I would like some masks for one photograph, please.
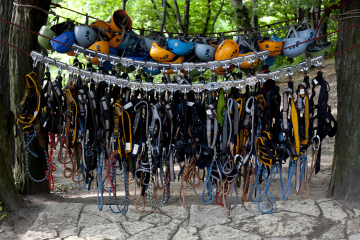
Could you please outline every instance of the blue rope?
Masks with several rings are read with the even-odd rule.
[[[295,161],[291,159],[289,163],[288,175],[288,179],[287,184],[285,190],[283,190],[282,172],[282,167],[280,167],[280,176],[281,194],[281,198],[285,200],[288,200],[290,189],[292,186],[291,184],[292,178],[295,172]]]
[[[88,187],[86,187],[86,180],[85,178],[82,182],[82,184],[81,186],[80,177],[81,175],[79,174],[78,178],[79,184],[78,182],[80,189],[84,190],[88,190]],[[85,175],[85,166],[84,168],[82,161],[80,164],[80,171],[84,172]]]
[[[253,186],[250,197],[250,201],[253,203],[258,203],[261,199],[261,192],[262,192],[260,183],[259,181],[261,173],[262,165],[263,164],[259,164],[256,157],[255,161],[256,171],[254,186]],[[257,198],[253,197],[253,195],[254,197],[256,192],[258,195],[258,197]]]
[[[110,183],[109,200],[109,206],[111,211],[116,214],[123,213],[121,214],[126,214],[128,210],[129,202],[129,194],[128,183],[127,168],[127,164],[125,159],[124,164],[124,171],[121,173],[124,174],[124,178],[125,196],[125,203],[123,208],[121,210],[120,207],[119,207],[116,195],[116,175],[115,164],[116,162],[113,163],[113,170],[111,176],[111,181],[114,181],[114,185],[115,187],[113,190]],[[111,192],[114,192],[114,196],[115,204],[118,210],[119,211],[114,211],[111,206]]]
[[[214,200],[216,195],[215,195],[211,180],[211,173],[213,166],[214,162],[213,160],[207,170],[207,175],[204,188],[202,192],[201,198],[204,203],[210,203]],[[208,192],[207,193],[208,196],[206,200],[205,198],[205,194],[206,188]]]
[[[260,198],[261,200],[265,194],[265,198],[261,208],[260,206],[260,200],[258,203],[258,208],[261,213],[266,214],[270,214],[274,212],[275,212],[277,205],[276,206],[276,201],[272,193],[271,194],[270,186],[274,179],[278,171],[279,166],[277,165],[280,163],[275,163],[272,167],[270,172],[270,176],[268,180],[266,178],[267,169],[265,167],[263,171],[263,176],[266,188],[265,189]],[[264,211],[264,208],[267,203],[268,201],[270,204],[270,209],[266,211]]]
[[[105,153],[103,150],[103,158],[101,158],[101,156],[99,153],[97,154],[98,164],[97,174],[98,178],[97,198],[97,204],[100,211],[102,211],[103,207],[103,197],[104,189],[102,177],[102,170],[103,162],[105,157]]]
[[[29,155],[30,153],[33,157],[38,158],[38,155],[32,151],[30,149],[30,144],[37,135],[36,131],[36,127],[34,125],[34,130],[33,134],[26,133],[26,135],[23,131],[23,139],[25,147],[26,153],[26,169],[30,179],[36,182],[42,182],[46,180],[49,174],[49,163],[47,153],[44,147],[45,158],[46,156],[47,169],[48,169],[45,177],[44,178],[39,180],[35,179],[34,178],[31,174],[29,168]],[[26,140],[29,139],[28,141]]]

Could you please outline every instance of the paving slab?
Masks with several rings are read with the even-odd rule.
[[[337,222],[341,221],[347,218],[349,218],[348,217],[347,213],[343,210],[341,206],[340,206],[336,203],[334,201],[330,200],[331,201],[324,201],[319,203],[319,207],[321,208],[324,217],[332,221]]]
[[[211,240],[227,239],[231,240],[246,239],[257,240],[261,240],[260,236],[256,235],[243,231],[227,226],[224,226],[219,225],[215,226],[207,227],[199,232],[202,239]]]
[[[341,224],[334,226],[320,237],[319,240],[331,240],[346,239],[345,229],[345,225]]]
[[[223,207],[219,206],[209,205],[192,205],[190,208],[190,219],[189,226],[195,227],[198,228],[202,228],[211,226],[218,225],[231,222],[231,220],[226,217],[226,214]]]

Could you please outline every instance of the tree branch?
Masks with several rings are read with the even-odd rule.
[[[173,0],[175,12],[176,20],[177,24],[179,28],[179,31],[182,33],[184,33],[184,29],[182,23],[180,14],[178,4],[177,5],[177,0]]]
[[[184,22],[183,27],[184,29],[184,33],[188,33],[189,23],[189,16],[190,4],[190,0],[185,0],[184,13]]]
[[[161,21],[160,32],[163,33],[164,28],[166,21],[166,0],[162,0],[162,2],[163,12]]]
[[[127,0],[122,0],[122,10],[126,11],[126,6]]]
[[[237,26],[238,29],[245,28],[243,29],[251,28],[251,23],[250,19],[248,15],[248,10],[243,4],[242,0],[230,0],[231,3],[235,10],[235,22]]]
[[[215,17],[214,21],[212,25],[211,33],[215,32],[214,31],[215,24],[217,20],[217,19],[221,12],[224,4],[224,0],[222,2],[219,10]]]
[[[172,7],[167,1],[168,0],[165,0],[167,11],[166,10],[167,17],[170,23],[170,24],[174,30],[174,32],[178,32],[178,30],[174,24],[172,20],[168,11],[170,9],[174,17],[176,15],[173,8]]]
[[[208,9],[207,16],[205,20],[204,27],[203,31],[201,32],[206,33],[207,31],[208,25],[210,18],[211,14],[211,10],[210,3],[211,5],[211,0],[207,0],[208,5],[207,3]]]

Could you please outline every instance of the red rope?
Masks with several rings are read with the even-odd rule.
[[[289,48],[300,45],[301,44],[308,42],[324,37],[341,31],[346,30],[350,28],[355,27],[360,25],[360,23],[356,24],[355,24],[345,28],[339,29],[333,32],[322,35],[305,41],[301,42],[297,44],[292,45],[285,48],[282,48],[282,49],[270,52],[270,53],[282,51]]]
[[[63,43],[48,37],[40,34],[31,30],[21,26],[8,21],[4,19],[0,18],[0,22],[1,21],[5,22],[9,24],[17,27],[32,33],[40,36],[53,41],[61,44],[67,47],[72,48],[72,47]]]
[[[337,55],[349,50],[350,50],[356,47],[360,46],[360,42],[359,44],[357,44],[353,46],[348,48],[336,53],[325,58],[324,60],[326,60]]]
[[[340,7],[340,6],[349,2],[355,1],[359,1],[357,0],[349,0],[345,2],[342,1],[344,0],[341,0],[339,3],[331,5],[329,8],[308,14],[283,21],[281,21],[274,23],[261,26],[257,27],[260,28],[258,29],[268,27],[282,23],[284,23],[306,17],[322,12],[327,11],[331,9],[336,9]],[[55,6],[78,14],[83,16],[87,16],[87,17],[98,20],[98,18],[93,17],[74,10],[69,8],[63,7],[59,4],[48,3],[36,0],[28,0],[26,1],[38,3],[42,3]],[[226,33],[243,32],[256,29],[257,28],[249,28],[245,29],[241,29],[237,31],[232,31],[220,32],[222,33]],[[135,28],[133,28],[134,30],[151,31],[151,30]],[[179,34],[183,34],[185,33],[169,32],[164,32],[163,33]],[[200,34],[204,34],[208,35],[213,33],[202,33]],[[158,31],[153,31],[156,32],[160,32]]]
[[[4,41],[0,39],[0,43],[1,42],[11,47],[24,53],[30,56],[30,53],[27,52],[13,45],[11,45],[11,44]]]

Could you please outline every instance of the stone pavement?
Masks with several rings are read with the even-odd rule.
[[[108,206],[104,205],[103,212],[99,211],[97,205],[87,205],[80,203],[59,203],[48,205],[39,215],[33,225],[24,236],[22,240],[53,239],[59,240],[108,239],[148,239],[184,239],[188,240],[203,239],[260,239],[278,240],[293,239],[341,239],[356,240],[360,239],[360,209],[347,209],[337,202],[330,199],[319,199],[321,200],[285,201],[277,201],[278,209],[274,214],[260,214],[255,203],[247,203],[240,205],[234,210],[232,219],[227,219],[223,208],[215,205],[192,205],[185,208],[178,206],[164,206],[161,213],[137,213],[132,205],[126,215],[112,213]]]

